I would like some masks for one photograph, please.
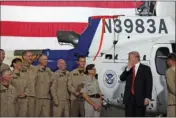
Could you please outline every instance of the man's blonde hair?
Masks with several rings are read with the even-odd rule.
[[[137,60],[140,60],[140,56],[139,52],[135,51],[132,51],[127,54],[129,55],[133,55],[139,59]]]

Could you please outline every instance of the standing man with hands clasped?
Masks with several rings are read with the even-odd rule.
[[[50,109],[51,101],[50,88],[52,84],[51,75],[52,77],[52,72],[47,66],[48,61],[48,57],[45,55],[40,55],[39,59],[39,63],[36,67],[37,71],[37,75],[35,81],[35,90],[36,96],[35,94],[36,99],[35,110],[36,110],[35,112],[35,116],[38,117],[49,117],[50,115]]]
[[[125,91],[124,96],[123,102],[125,105],[125,116],[128,117],[144,117],[145,115],[146,110],[146,106],[149,105],[149,102],[152,97],[152,90],[153,82],[152,75],[150,67],[147,66],[140,63],[140,56],[138,52],[134,51],[133,51],[129,53],[129,59],[127,68],[124,71],[121,75],[120,78],[121,81],[126,81]]]
[[[25,77],[25,78],[27,81],[27,86],[28,90],[27,95],[27,117],[34,117],[35,107],[35,85],[36,71],[35,66],[32,65],[33,60],[32,59],[32,53],[29,51],[24,51],[22,54],[23,63],[22,66],[21,72]]]
[[[83,88],[83,82],[86,75],[84,73],[84,69],[86,64],[86,60],[85,57],[81,56],[77,58],[79,59],[77,61],[78,65],[78,68],[77,68],[70,73],[70,76],[68,82],[68,88],[71,94],[71,117],[78,117],[80,114],[82,118],[83,117],[85,116],[84,105],[84,100],[81,93],[81,89]]]
[[[53,98],[53,104],[54,102],[53,111],[53,116],[56,117],[63,117],[61,116],[69,117],[70,115],[70,106],[68,87],[67,83],[68,83],[69,72],[66,69],[66,63],[63,59],[59,59],[58,62],[58,69],[60,69],[56,71],[52,76],[53,83],[51,87],[51,94]]]

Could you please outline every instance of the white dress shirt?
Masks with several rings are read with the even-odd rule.
[[[136,63],[134,67],[135,69],[135,74],[136,76],[140,63],[139,61],[138,63]],[[132,69],[127,67],[126,71],[130,71],[128,70]]]

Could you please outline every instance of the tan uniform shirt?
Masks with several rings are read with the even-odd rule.
[[[42,98],[49,99],[51,98],[50,93],[49,93],[52,82],[51,75],[52,77],[52,72],[47,66],[45,70],[43,70],[39,67],[41,66],[36,66],[37,70],[36,82],[35,84],[36,98]]]
[[[79,96],[81,97],[76,97],[75,94],[76,92],[80,92],[83,87],[83,82],[86,75],[84,73],[80,73],[78,69],[78,68],[74,70],[70,73],[70,76],[68,82],[68,88],[71,93],[71,100],[76,100],[74,99],[79,100],[83,100],[83,97]]]
[[[88,95],[95,104],[100,104],[101,102],[100,98],[92,98],[91,95],[95,95],[101,93],[101,92],[98,81],[94,78],[93,78],[90,76],[86,76],[85,81],[82,83],[84,83],[84,87],[81,91],[81,93],[87,93]],[[86,100],[84,106],[85,110],[85,117],[98,117],[100,116],[100,112],[96,111],[91,104],[89,104]]]
[[[93,95],[101,93],[101,92],[98,81],[94,78],[89,77],[91,76],[86,76],[86,77],[83,83],[84,83],[84,88],[80,91],[83,93],[87,93],[89,95]]]
[[[9,87],[7,88],[2,85],[2,83],[0,83],[0,116],[3,117],[15,117],[16,115],[15,107],[17,98],[16,90],[15,87],[9,84]]]
[[[25,77],[27,79],[27,83],[28,91],[27,96],[34,97],[35,97],[35,84],[36,74],[36,70],[35,66],[26,64],[24,62],[23,66],[22,73]]]
[[[20,96],[23,92],[26,96],[28,91],[27,84],[27,80],[24,75],[23,73],[13,73],[13,80],[12,78],[11,83],[16,89],[17,95],[20,99],[22,97]]]
[[[166,72],[166,77],[168,92],[168,105],[172,105],[176,104],[176,74],[174,66],[173,68],[169,68]]]
[[[52,76],[53,83],[51,87],[51,92],[53,99],[54,103],[57,104],[58,104],[59,101],[65,100],[69,100],[68,85],[69,72],[67,70],[65,74],[64,74],[60,71],[59,70],[55,72]]]

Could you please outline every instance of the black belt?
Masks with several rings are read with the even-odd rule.
[[[168,104],[168,106],[176,106],[176,104]]]
[[[99,94],[95,94],[93,95],[89,95],[90,98],[100,98],[100,95]]]
[[[22,97],[18,97],[18,99],[26,99],[28,97],[26,96]]]

